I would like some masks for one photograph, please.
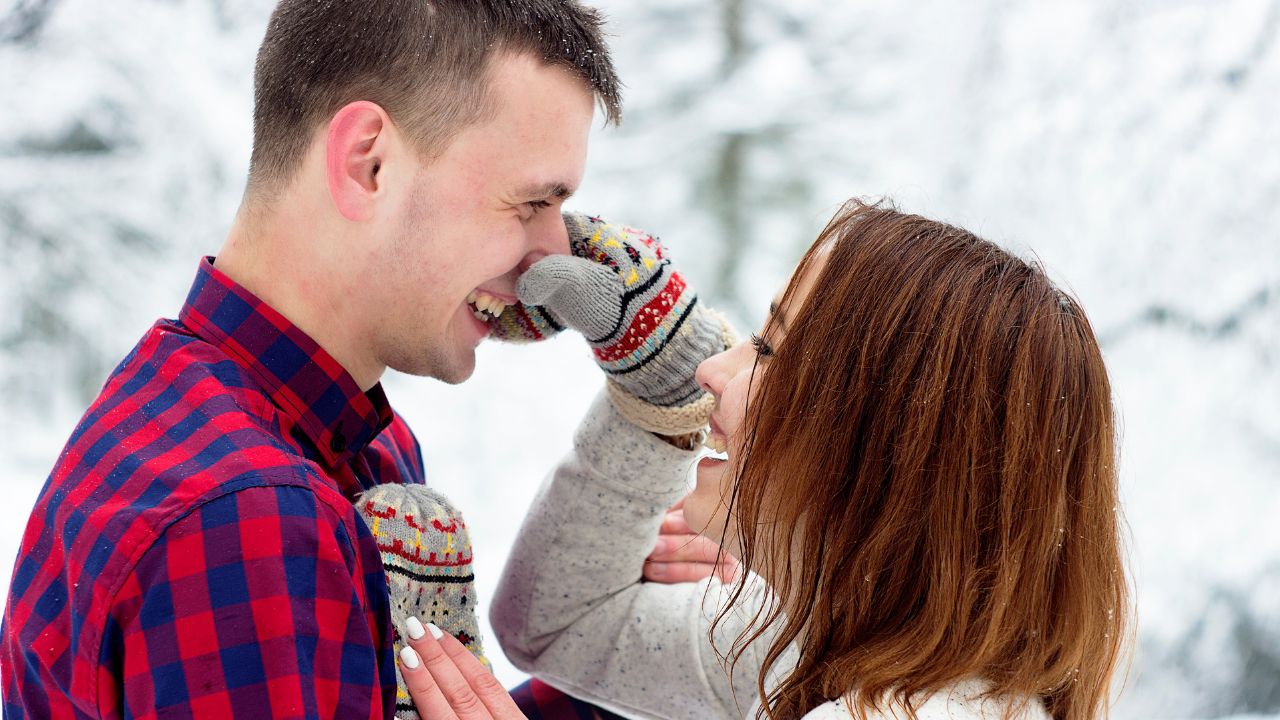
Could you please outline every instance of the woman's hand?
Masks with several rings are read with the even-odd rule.
[[[730,583],[736,578],[741,566],[736,557],[722,551],[719,545],[691,529],[684,517],[683,508],[684,499],[680,499],[667,513],[662,524],[654,550],[645,560],[643,576],[646,580],[667,584],[699,581],[715,574],[723,583]]]
[[[420,717],[431,720],[526,720],[504,687],[459,641],[430,624],[425,628],[415,617],[406,622],[407,645],[401,651],[399,660],[404,681]]]

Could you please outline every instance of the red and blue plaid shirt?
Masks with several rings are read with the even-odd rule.
[[[395,682],[387,585],[375,540],[350,503],[361,490],[383,482],[425,482],[421,451],[408,426],[391,410],[380,387],[362,393],[349,373],[300,329],[214,268],[211,258],[204,260],[179,318],[157,322],[110,376],[64,449],[37,501],[24,535],[5,610],[0,650],[4,718],[214,718],[385,718],[394,711]]]

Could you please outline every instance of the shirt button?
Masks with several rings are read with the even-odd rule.
[[[341,432],[336,432],[331,436],[330,445],[331,451],[335,453],[343,453],[346,449],[346,440]]]

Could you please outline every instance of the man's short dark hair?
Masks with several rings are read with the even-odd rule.
[[[438,153],[464,126],[482,119],[490,106],[485,72],[492,57],[501,52],[526,53],[573,72],[590,88],[611,124],[620,121],[620,86],[604,39],[602,15],[574,0],[281,0],[274,10],[258,54],[255,72],[254,139],[250,170],[250,191],[282,186],[298,168],[314,130],[350,101],[367,100],[381,106],[425,154]]]

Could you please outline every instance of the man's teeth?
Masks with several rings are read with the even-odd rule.
[[[485,293],[473,291],[467,296],[467,302],[475,309],[475,313],[478,318],[484,320],[481,314],[484,313],[491,317],[499,317],[507,306],[506,302],[494,296]]]

